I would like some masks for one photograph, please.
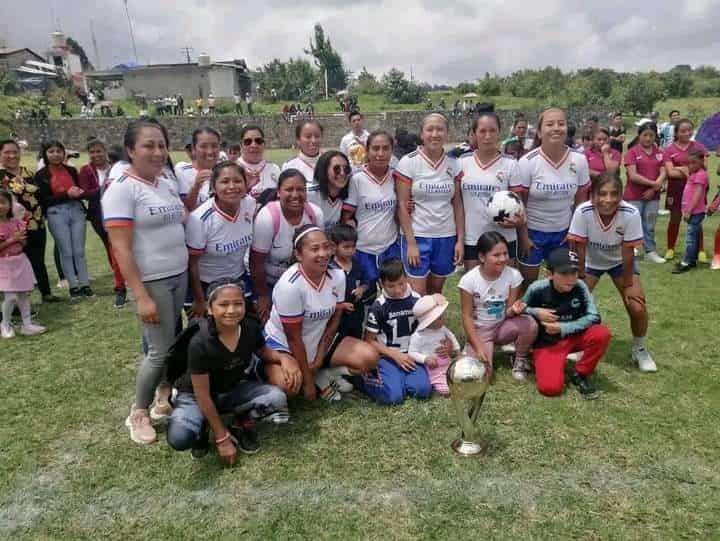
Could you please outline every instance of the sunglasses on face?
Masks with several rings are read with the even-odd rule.
[[[245,146],[249,146],[254,143],[257,145],[262,145],[266,142],[265,141],[264,139],[260,137],[255,137],[257,138],[247,138],[243,140],[243,145]]]
[[[350,174],[351,170],[350,166],[344,165],[334,165],[332,169],[333,173],[336,175],[344,174],[346,176]]]

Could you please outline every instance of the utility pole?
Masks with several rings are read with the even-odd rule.
[[[187,59],[187,63],[190,64],[191,62],[191,54],[190,56],[191,51],[194,51],[194,48],[187,46],[182,48],[181,47],[181,52],[185,53]]]
[[[136,64],[139,64],[139,62],[136,45],[133,28],[132,21],[129,14],[128,4],[128,0],[124,0],[124,4],[126,15],[128,22],[131,40]]]
[[[100,70],[101,68],[101,61],[97,42],[92,19],[90,19],[90,28],[92,41],[94,52],[96,65],[95,69]]]

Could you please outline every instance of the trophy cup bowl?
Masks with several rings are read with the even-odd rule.
[[[461,431],[461,436],[450,445],[456,453],[465,456],[475,455],[483,452],[486,446],[480,442],[479,433],[477,426],[478,417],[489,383],[487,368],[483,362],[471,356],[464,355],[459,357],[450,364],[447,371],[447,378],[451,401],[453,402],[460,425]]]

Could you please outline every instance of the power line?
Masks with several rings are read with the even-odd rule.
[[[99,70],[101,69],[101,63],[99,49],[97,42],[92,19],[90,19],[90,27],[92,42],[93,45],[96,64],[96,69]]]
[[[182,48],[181,47],[181,52],[185,53],[187,59],[187,63],[190,64],[191,62],[191,57],[190,52],[195,50],[194,49],[194,48],[187,46]]]
[[[128,0],[124,0],[124,4],[126,15],[128,22],[131,40],[133,48],[136,65],[140,63],[139,62],[136,45],[133,29],[132,21],[130,17],[128,6]]]

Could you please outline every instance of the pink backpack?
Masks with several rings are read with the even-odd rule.
[[[278,234],[281,222],[281,210],[279,201],[271,201],[266,206],[271,215],[273,227],[273,238]],[[311,204],[305,201],[304,208],[304,212],[309,218],[313,225],[317,225],[317,218],[314,210]]]

